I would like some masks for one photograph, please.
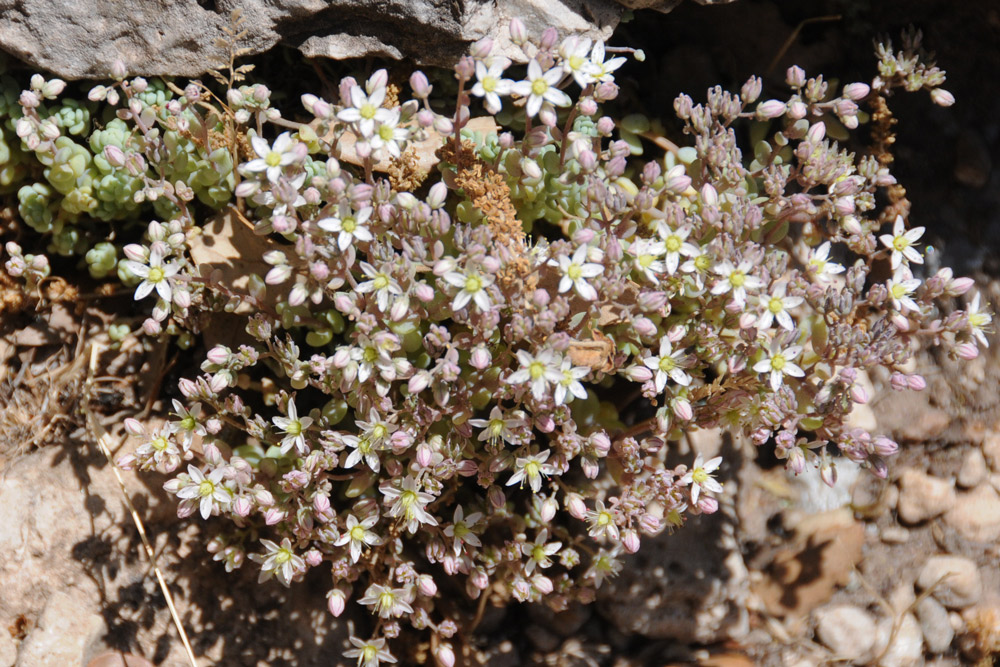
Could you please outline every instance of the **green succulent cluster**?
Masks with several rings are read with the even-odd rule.
[[[56,99],[44,99],[34,110],[47,132],[59,135],[52,141],[43,141],[33,149],[17,133],[16,124],[25,114],[18,97],[24,85],[5,73],[0,80],[0,195],[16,193],[18,210],[25,224],[48,238],[49,251],[65,256],[85,256],[91,274],[101,278],[113,272],[116,258],[114,242],[123,226],[101,223],[129,223],[155,216],[166,221],[176,218],[181,212],[170,198],[159,196],[158,183],[191,193],[199,202],[216,209],[230,201],[235,183],[233,155],[223,141],[204,140],[223,130],[221,113],[203,115],[159,78],[149,81],[144,89],[130,93],[133,106],[109,103],[106,95],[83,95],[74,100],[69,93]],[[175,99],[178,105],[170,111],[166,105]],[[152,215],[142,209],[151,203]],[[104,94],[112,88],[98,87]]]

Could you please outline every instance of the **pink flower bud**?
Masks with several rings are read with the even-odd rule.
[[[215,373],[209,381],[209,388],[212,392],[217,394],[229,387],[229,379],[224,373]]]
[[[901,313],[895,313],[890,316],[890,320],[897,329],[902,332],[908,332],[911,328],[909,319]]]
[[[269,526],[276,525],[284,520],[286,516],[286,513],[276,508],[271,507],[264,512],[265,524]]]
[[[433,125],[437,132],[443,135],[450,135],[453,133],[454,127],[451,120],[442,116],[438,116],[434,118]]]
[[[647,534],[657,534],[663,527],[663,520],[652,514],[647,513],[642,515],[639,521],[640,528]]]
[[[873,445],[875,453],[881,456],[890,456],[898,452],[899,446],[896,442],[884,436],[877,436],[874,440]]]
[[[203,454],[206,461],[214,466],[216,466],[222,463],[222,457],[218,446],[213,443],[205,443],[203,446]]]
[[[926,388],[926,382],[922,375],[914,374],[907,377],[907,383],[910,389],[916,391],[921,391]]]
[[[804,70],[797,66],[791,66],[786,71],[786,82],[790,87],[799,88],[805,85],[806,79]]]
[[[463,56],[458,62],[455,67],[455,72],[459,79],[464,80],[470,79],[474,76],[475,70],[475,62],[470,56]]]
[[[417,394],[424,390],[431,383],[431,375],[425,371],[420,371],[413,375],[408,382],[408,391],[412,394]]]
[[[893,390],[898,391],[902,391],[908,389],[909,385],[907,378],[904,374],[895,371],[890,378],[890,385]]]
[[[444,203],[448,194],[447,186],[442,182],[437,182],[429,190],[426,202],[433,209],[439,209]]]
[[[841,224],[845,232],[849,234],[859,234],[863,231],[860,223],[856,216],[852,215],[846,215],[841,218]]]
[[[786,103],[776,99],[772,99],[761,103],[757,106],[756,113],[757,118],[762,120],[778,118],[786,112],[787,108]]]
[[[485,370],[491,364],[492,358],[488,349],[481,345],[474,348],[470,356],[470,363],[476,370]]]
[[[558,507],[557,501],[553,498],[549,497],[542,502],[539,515],[543,522],[548,523],[554,518]]]
[[[488,37],[476,41],[472,46],[470,53],[474,59],[485,59],[490,55],[493,49],[494,43],[492,39]]]
[[[611,448],[611,443],[610,439],[606,433],[602,431],[591,434],[589,439],[590,443],[593,448],[596,455],[601,458],[606,457]]]
[[[757,314],[752,312],[743,312],[739,317],[738,324],[740,329],[748,329],[754,325],[757,322],[758,318]]]
[[[699,496],[697,506],[700,512],[704,514],[713,514],[718,511],[719,504],[717,499],[706,495]]]
[[[433,578],[431,575],[423,574],[417,577],[417,586],[420,593],[426,597],[431,597],[435,596],[438,590]]]
[[[550,594],[555,589],[552,582],[548,577],[538,574],[532,577],[531,584],[534,588],[544,595]]]
[[[427,97],[433,89],[424,73],[418,70],[411,74],[409,82],[415,96],[422,99]]]
[[[809,110],[803,102],[797,100],[789,103],[788,111],[788,115],[791,119],[796,120],[804,118]]]
[[[328,611],[335,617],[339,617],[343,612],[345,610],[347,597],[344,591],[338,588],[335,588],[327,593],[328,601]]]
[[[650,319],[643,316],[639,316],[633,320],[632,324],[634,329],[640,336],[649,337],[655,336],[657,329],[656,325]]]
[[[821,121],[812,125],[807,132],[806,139],[814,144],[822,141],[826,133],[825,123]]]
[[[844,95],[854,101],[858,101],[868,96],[870,89],[870,85],[860,82],[844,85],[843,93]]]
[[[823,482],[831,488],[835,486],[838,476],[835,465],[832,463],[826,462],[820,466],[820,475]]]
[[[505,494],[501,487],[493,485],[488,488],[488,498],[490,503],[493,507],[498,509],[502,507],[506,504],[506,499]]]
[[[598,103],[591,97],[586,97],[579,102],[578,107],[580,113],[586,116],[592,116],[598,112]]]
[[[421,443],[417,446],[416,455],[416,462],[418,466],[423,467],[430,465],[432,458],[432,451],[427,443]]]
[[[952,280],[947,283],[946,291],[949,296],[961,296],[974,286],[975,282],[972,278],[966,277],[961,277]]]
[[[694,416],[692,407],[689,401],[682,399],[677,399],[673,401],[673,412],[677,418],[683,421],[688,421],[692,420]]]
[[[112,77],[119,80],[124,78],[127,74],[127,69],[125,64],[121,59],[116,59],[111,67],[110,73]]]
[[[527,40],[527,31],[525,25],[521,19],[515,17],[510,21],[509,28],[509,32],[511,40],[513,43],[519,46],[523,45]]]
[[[597,121],[596,128],[599,135],[606,137],[610,136],[615,127],[614,120],[607,116],[603,116]]]
[[[628,379],[634,382],[643,383],[649,381],[652,377],[652,371],[646,367],[637,365],[626,368],[624,372]]]
[[[551,415],[546,414],[536,416],[535,421],[535,426],[543,433],[550,433],[554,431],[555,427],[555,422]]]
[[[859,384],[855,384],[850,389],[850,395],[853,402],[862,405],[867,403],[869,399],[867,392],[864,387]]]
[[[467,477],[478,475],[478,466],[475,461],[466,459],[459,462],[455,469],[460,476]]]
[[[834,209],[838,215],[843,216],[849,215],[854,213],[856,209],[854,198],[853,196],[838,197],[834,202]]]
[[[968,361],[976,359],[979,355],[978,347],[974,343],[970,343],[962,343],[956,346],[955,349],[956,354],[962,359]]]
[[[228,364],[231,358],[231,351],[226,346],[218,345],[208,351],[206,354],[207,359],[214,364],[222,366]]]
[[[587,508],[582,498],[579,494],[573,493],[567,493],[564,499],[564,506],[571,516],[579,520],[583,520],[586,516]]]
[[[949,91],[939,88],[935,88],[930,94],[933,102],[938,105],[944,107],[951,107],[955,102],[955,98]]]
[[[434,124],[436,116],[430,109],[421,109],[416,116],[418,124],[422,128],[429,128]]]
[[[636,553],[640,546],[640,538],[638,534],[635,530],[629,529],[622,532],[621,541],[623,547],[627,553]]]
[[[489,578],[486,572],[481,568],[476,567],[470,575],[470,582],[479,590],[485,590],[489,585]]]
[[[126,432],[131,436],[141,436],[145,434],[145,430],[142,424],[137,420],[131,417],[124,420],[124,427]]]
[[[152,318],[148,318],[143,322],[142,327],[144,333],[150,336],[156,336],[162,331],[161,323]]]
[[[455,659],[455,654],[450,644],[444,643],[438,645],[434,652],[434,656],[437,662],[443,667],[454,667],[456,658]]]

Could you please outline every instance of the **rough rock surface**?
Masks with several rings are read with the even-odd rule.
[[[915,469],[910,468],[902,471],[899,479],[900,493],[897,508],[900,518],[908,524],[913,524],[930,519],[947,511],[955,505],[955,491],[953,485],[947,480],[937,478]]]
[[[986,544],[993,543],[1000,539],[1000,495],[989,484],[981,484],[970,492],[959,494],[954,506],[945,516],[945,522],[959,532],[965,539]]]
[[[518,51],[508,40],[507,26],[511,17],[522,17],[531,35],[553,25],[563,34],[578,33],[606,40],[619,21],[623,7],[613,0],[514,0],[498,3],[487,0],[390,0],[382,3],[365,0],[285,0],[277,3],[264,0],[220,0],[210,3],[193,0],[131,1],[126,12],[116,3],[75,3],[58,0],[0,0],[0,48],[31,65],[70,79],[107,77],[114,62],[121,58],[130,74],[197,76],[225,60],[229,53],[215,43],[229,25],[232,9],[241,8],[246,34],[238,45],[250,54],[262,53],[280,43],[299,48],[306,57],[345,58],[375,56],[412,59],[421,64],[451,66],[472,41],[488,36],[495,38],[505,51]]]

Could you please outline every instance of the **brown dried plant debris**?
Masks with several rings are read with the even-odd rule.
[[[896,140],[893,127],[897,122],[890,109],[884,96],[875,94],[871,99],[872,112],[871,117],[872,124],[871,133],[873,144],[872,153],[881,166],[888,167],[893,163],[895,158],[891,150]],[[881,213],[879,217],[881,222],[893,222],[898,215],[908,220],[911,206],[905,187],[899,184],[887,187],[887,194],[890,203]]]
[[[498,283],[506,294],[531,294],[537,286],[537,276],[531,272],[531,264],[528,258],[528,245],[522,222],[518,219],[516,210],[511,199],[510,189],[504,177],[479,158],[472,143],[464,140],[457,148],[454,142],[446,142],[436,153],[437,157],[454,165],[456,169],[455,184],[464,191],[471,201],[482,213],[498,245],[506,251],[507,259],[498,274]]]
[[[391,161],[388,170],[390,185],[395,192],[411,192],[419,189],[428,174],[421,166],[417,149],[413,146],[409,146],[399,158]]]

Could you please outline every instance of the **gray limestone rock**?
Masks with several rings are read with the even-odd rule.
[[[618,23],[624,7],[613,0],[513,0],[501,3],[484,0],[285,0],[274,2],[267,0],[130,0],[126,2],[80,3],[63,0],[0,0],[0,48],[31,65],[68,79],[107,77],[115,60],[123,61],[129,74],[197,76],[220,64],[229,52],[216,44],[230,25],[232,10],[241,9],[245,35],[237,45],[249,54],[260,54],[280,43],[299,48],[306,57],[345,58],[375,56],[413,60],[419,64],[451,66],[467,50],[470,43],[484,37],[494,37],[503,53],[517,50],[508,40],[508,22],[515,16],[523,19],[530,35],[538,36],[546,27],[555,26],[561,34],[581,34],[606,40]]]

